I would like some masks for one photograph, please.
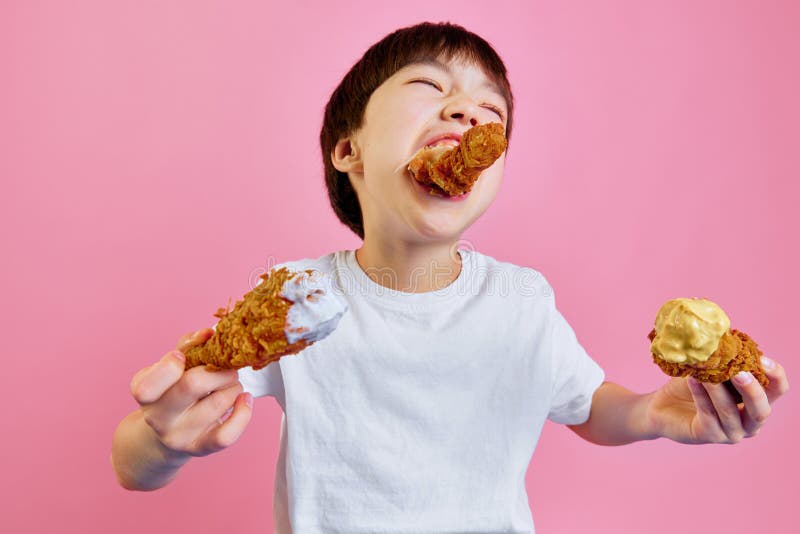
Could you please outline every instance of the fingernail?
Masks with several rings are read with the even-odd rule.
[[[773,370],[775,367],[775,362],[769,358],[765,356],[762,356],[761,359],[762,366],[767,370]]]
[[[185,362],[185,356],[182,352],[178,351],[173,351],[172,354],[175,358],[182,362]]]
[[[744,386],[750,384],[753,380],[753,376],[748,372],[742,371],[735,375],[732,379],[739,385]]]
[[[218,420],[219,424],[223,424],[227,419],[229,419],[233,411],[233,407],[230,407]]]
[[[246,401],[248,407],[252,409],[253,407],[253,401],[254,403],[253,396],[249,393],[248,392],[245,396],[245,403]]]

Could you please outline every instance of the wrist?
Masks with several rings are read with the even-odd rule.
[[[186,452],[177,450],[169,447],[163,442],[152,428],[148,426],[147,429],[151,434],[152,438],[155,442],[158,455],[160,459],[158,465],[166,472],[171,472],[178,469],[188,462],[192,455]]]
[[[161,442],[155,432],[144,420],[141,410],[136,410],[124,418],[117,427],[112,442],[111,463],[119,483],[124,489],[146,491],[160,488],[174,478],[181,466],[189,460],[188,455],[170,449]]]
[[[145,491],[159,488],[169,483],[177,474],[182,466],[186,464],[192,456],[187,453],[173,449],[164,444],[153,428],[142,419],[140,423],[144,426],[143,431],[147,436],[145,440],[150,443],[149,452],[144,455],[145,459],[137,473],[137,488]]]
[[[641,402],[642,410],[639,419],[642,423],[640,430],[642,440],[652,440],[664,437],[663,426],[657,415],[657,410],[654,409],[654,401],[656,396],[656,392],[652,392],[641,396]]]

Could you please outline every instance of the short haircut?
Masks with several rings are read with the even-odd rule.
[[[513,98],[504,63],[489,43],[479,36],[458,25],[450,23],[435,23],[425,22],[395,31],[370,47],[344,77],[332,94],[326,106],[320,136],[320,142],[325,173],[325,179],[331,206],[341,222],[363,239],[364,233],[362,213],[358,199],[347,174],[339,171],[332,165],[331,154],[338,140],[350,135],[362,126],[366,106],[372,94],[384,81],[409,64],[443,57],[448,61],[458,57],[481,67],[487,77],[498,86],[507,104],[506,137],[510,140],[513,118]]]

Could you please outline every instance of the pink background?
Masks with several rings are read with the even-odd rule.
[[[559,306],[610,379],[644,393],[666,380],[649,360],[647,335],[660,303],[674,296],[705,296],[715,301],[799,382],[795,338],[797,309],[800,87],[798,72],[798,3],[790,1],[530,2],[325,2],[95,1],[66,2],[5,1],[0,4],[0,156],[5,344],[0,525],[2,532],[269,532],[280,409],[272,399],[257,400],[254,421],[239,443],[221,454],[191,462],[171,486],[150,494],[120,490],[109,465],[111,436],[118,421],[135,406],[127,388],[133,373],[169,351],[182,333],[212,324],[216,308],[243,294],[268,262],[314,257],[361,242],[336,220],[325,194],[317,139],[324,105],[336,84],[367,47],[394,29],[424,20],[457,22],[489,39],[507,63],[518,107],[505,180],[496,202],[464,237],[484,254],[543,271],[556,290]],[[786,532],[793,529],[799,469],[795,440],[799,437],[796,394],[781,400],[761,436],[734,446],[683,446],[663,440],[613,448],[590,445],[559,425],[547,425],[526,480],[535,521],[540,533]]]

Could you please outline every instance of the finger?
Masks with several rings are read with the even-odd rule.
[[[215,420],[219,415],[212,417],[207,415],[202,425],[197,423],[197,417],[192,418],[191,414],[193,407],[208,397],[213,396],[215,392],[234,386],[241,388],[237,379],[236,372],[231,370],[216,372],[207,371],[204,367],[195,367],[185,372],[180,380],[158,399],[157,403],[150,404],[145,407],[147,420],[156,431],[165,434],[168,430],[182,436],[198,436],[207,430],[210,421]],[[226,402],[228,406],[232,405],[235,398],[237,391]]]
[[[209,432],[208,436],[209,442],[209,446],[218,450],[229,447],[237,441],[245,430],[251,419],[253,411],[253,396],[249,393],[244,393],[239,395],[236,399],[233,410],[228,418],[218,426]]]
[[[731,442],[736,443],[745,437],[745,431],[743,427],[742,416],[736,403],[731,394],[722,384],[706,383],[701,383],[708,393],[717,414],[718,419],[725,434]]]
[[[172,351],[163,356],[158,362],[137,374],[131,382],[131,390],[132,394],[139,404],[143,406],[154,402],[161,398],[164,393],[178,381],[184,373],[185,363],[185,358],[180,352]]]
[[[772,359],[763,356],[761,359],[764,370],[769,380],[769,384],[765,387],[768,400],[771,404],[786,393],[789,389],[789,383],[784,368]]]
[[[134,376],[131,381],[130,386],[132,392],[135,389],[140,381],[156,364],[152,364],[148,366],[139,370]]]
[[[243,391],[243,386],[237,382],[236,383],[224,388],[215,391],[196,403],[185,412],[182,418],[181,427],[192,433],[198,434],[202,434],[219,425],[222,419],[227,419],[226,412],[234,407],[235,400]]]
[[[164,395],[161,403],[163,411],[175,414],[183,413],[198,402],[214,392],[231,386],[238,383],[238,374],[236,370],[209,371],[203,365],[187,370],[181,380]]]
[[[761,427],[769,416],[771,412],[771,407],[765,391],[751,373],[747,372],[741,372],[733,377],[732,382],[735,388],[739,391],[742,396],[744,407],[742,411],[742,424],[747,437],[756,435]]]
[[[706,389],[695,379],[690,377],[687,380],[692,397],[694,401],[697,414],[702,426],[711,434],[715,434],[721,437],[724,433],[717,415],[716,410]]]
[[[180,337],[176,345],[176,349],[179,349],[186,344],[189,340],[191,338],[197,333],[195,332],[189,332]]]
[[[214,334],[214,330],[210,328],[204,328],[202,329],[188,333],[181,337],[176,345],[176,349],[183,352],[189,348],[202,344]]]

